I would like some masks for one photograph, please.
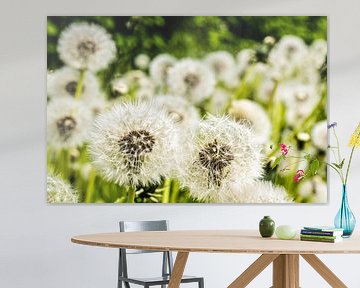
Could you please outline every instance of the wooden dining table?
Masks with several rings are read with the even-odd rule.
[[[273,271],[272,288],[299,288],[299,256],[305,259],[328,283],[332,287],[340,288],[347,287],[315,254],[360,254],[360,235],[356,235],[339,243],[308,242],[297,239],[289,240],[282,240],[274,238],[261,238],[257,230],[192,230],[190,231],[134,232],[105,233],[75,236],[71,238],[72,243],[101,247],[149,250],[178,252],[177,254],[168,288],[178,288],[186,265],[189,254],[194,252],[217,253],[262,254],[259,258],[254,262],[238,277],[230,284],[227,288],[240,288],[245,287],[267,267],[272,263]]]

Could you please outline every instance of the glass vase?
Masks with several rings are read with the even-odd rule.
[[[356,221],[355,217],[350,208],[348,202],[347,192],[347,188],[346,185],[343,185],[342,190],[342,197],[341,206],[335,218],[334,223],[336,228],[342,228],[343,230],[343,238],[347,238],[351,236],[353,232],[355,227]]]

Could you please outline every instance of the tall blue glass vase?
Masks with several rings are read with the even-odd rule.
[[[343,233],[343,238],[347,238],[351,236],[354,230],[356,224],[356,220],[349,206],[348,201],[347,193],[347,189],[346,185],[343,185],[342,192],[342,199],[341,206],[335,218],[334,223],[336,228],[341,228],[344,230]]]

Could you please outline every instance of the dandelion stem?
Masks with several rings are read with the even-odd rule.
[[[164,188],[162,198],[162,203],[169,203],[170,199],[170,195],[172,183],[172,180],[170,179],[166,179],[164,183]]]
[[[95,202],[95,196],[94,194],[95,190],[95,186],[96,174],[95,170],[92,170],[89,175],[88,182],[86,190],[85,202],[87,203],[91,203]]]
[[[136,187],[132,185],[129,185],[128,190],[128,194],[127,203],[134,203],[136,191]]]
[[[172,182],[171,201],[169,202],[174,203],[178,203],[178,198],[180,190],[180,188],[179,181],[177,179],[173,179]]]
[[[80,72],[79,80],[77,84],[75,95],[75,99],[80,99],[81,95],[83,91],[83,87],[85,74],[85,70],[83,69],[81,69]]]

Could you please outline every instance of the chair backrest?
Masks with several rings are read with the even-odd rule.
[[[119,249],[119,276],[123,276],[128,277],[127,266],[127,259],[126,255],[129,254],[154,253],[159,253],[159,252],[163,253],[162,270],[162,275],[164,276],[172,273],[173,261],[171,252],[167,251],[166,252],[145,250],[127,249]],[[166,231],[169,229],[168,220],[160,220],[156,221],[119,221],[120,228],[120,232],[157,231]]]
[[[168,222],[167,220],[157,220],[155,221],[121,221],[119,222],[120,228],[120,232],[125,232],[156,231],[167,231],[169,227]],[[130,249],[126,249],[126,254],[131,254],[152,253],[158,253],[159,251],[142,250]]]

